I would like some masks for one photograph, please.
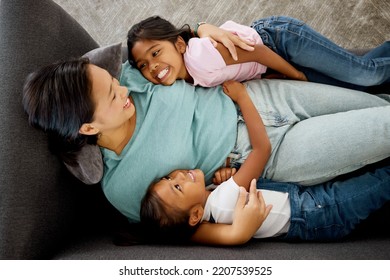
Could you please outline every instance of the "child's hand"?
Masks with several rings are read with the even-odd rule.
[[[244,94],[247,93],[245,85],[242,84],[242,83],[235,81],[231,80],[223,83],[222,85],[224,93],[230,97],[233,101],[237,103],[238,99]]]
[[[272,205],[267,205],[264,200],[261,191],[257,191],[256,186],[256,180],[252,180],[250,184],[249,196],[243,187],[240,188],[240,193],[234,212],[231,234],[232,234],[233,238],[237,238],[234,244],[242,244],[248,241],[263,223],[272,209]]]
[[[229,31],[220,28],[209,24],[203,24],[198,27],[198,33],[199,37],[209,37],[215,48],[218,42],[222,43],[229,51],[233,59],[237,62],[237,55],[236,46],[247,51],[254,51],[253,42],[243,39]]]
[[[237,172],[236,168],[233,168],[223,167],[221,168],[215,172],[213,179],[213,184],[218,185],[226,181],[231,177]]]
[[[308,81],[308,80],[304,73],[299,71],[299,74],[297,78],[295,79],[303,81]]]

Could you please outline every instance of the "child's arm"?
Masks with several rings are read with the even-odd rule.
[[[234,213],[233,222],[231,225],[226,224],[202,223],[196,231],[191,240],[198,243],[213,245],[238,245],[243,244],[250,240],[255,232],[261,225],[268,215],[272,207],[266,205],[261,193],[256,190],[256,180],[252,180],[250,185],[249,198],[247,202],[248,194],[243,188],[240,188],[240,195],[238,199]]]
[[[225,30],[213,25],[206,23],[198,26],[197,32],[200,38],[205,37],[209,37],[214,46],[217,48],[218,42],[225,46],[229,54],[233,60],[237,60],[237,49],[241,49],[252,52],[254,50],[253,45],[251,42],[243,39],[229,31]]]
[[[266,131],[260,116],[257,110],[249,96],[244,85],[241,83],[234,81],[228,81],[223,84],[223,90],[229,97],[239,105],[247,127],[252,149],[247,158],[238,171],[233,176],[235,182],[240,186],[242,186],[248,190],[251,181],[255,178],[259,178],[269,158],[271,150],[271,145]]]
[[[252,147],[252,150],[238,171],[234,170],[233,177],[235,182],[239,185],[250,191],[249,202],[246,204],[247,193],[241,188],[240,191],[240,196],[237,202],[232,225],[207,223],[202,223],[192,237],[193,241],[204,244],[219,245],[238,245],[247,242],[261,225],[268,215],[272,207],[271,205],[266,205],[261,192],[257,191],[255,178],[260,176],[269,158],[271,147],[266,131],[259,114],[248,94],[244,85],[241,83],[233,81],[228,81],[223,84],[224,92],[234,101],[240,106],[248,131]]]
[[[222,45],[218,43],[217,48],[224,60],[227,65],[243,63],[248,62],[256,62],[268,67],[292,79],[307,81],[306,75],[300,71],[299,71],[289,63],[276,53],[264,45],[258,45],[258,44],[254,46],[255,50],[250,52],[239,48],[237,48],[237,53],[238,59],[234,60],[231,56],[228,50]]]

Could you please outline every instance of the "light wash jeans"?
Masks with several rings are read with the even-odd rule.
[[[266,189],[284,192],[288,192],[291,206],[291,215],[290,226],[287,234],[277,238],[284,240],[321,240],[326,241],[339,239],[349,234],[362,220],[366,219],[369,215],[383,206],[386,202],[390,200],[390,165],[376,169],[368,170],[361,174],[357,174],[344,180],[337,180],[314,186],[302,188],[298,185],[290,183],[280,183],[262,179],[258,180],[257,184],[257,188]]]
[[[261,177],[280,182],[292,182],[304,185],[312,185],[325,182],[335,177],[358,169],[368,164],[382,160],[390,156],[390,102],[377,96],[358,91],[316,83],[287,80],[270,80],[264,79],[245,82],[249,94],[261,116],[272,146],[271,156]],[[242,156],[232,161],[233,166],[242,163],[250,152],[251,148],[246,126],[243,119],[239,116],[236,145],[233,151]]]
[[[258,33],[262,39],[264,44],[270,48],[292,64],[298,69],[305,73],[309,81],[341,86],[355,89],[364,90],[366,86],[371,86],[386,83],[390,83],[390,41],[386,42],[362,56],[355,55],[337,45],[322,35],[312,29],[302,21],[293,18],[281,16],[278,17],[275,16],[255,21],[252,26]]]

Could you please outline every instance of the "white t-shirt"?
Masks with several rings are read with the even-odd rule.
[[[290,219],[291,213],[288,193],[258,189],[262,194],[267,205],[269,204],[273,204],[271,211],[261,226],[256,232],[253,237],[256,238],[261,238],[274,237],[282,234],[287,233],[290,223]],[[218,186],[215,190],[211,192],[206,202],[204,214],[201,221],[209,221],[211,216],[217,224],[218,223],[231,224],[233,220],[233,215],[237,200],[239,196],[239,187],[231,177],[230,179]]]

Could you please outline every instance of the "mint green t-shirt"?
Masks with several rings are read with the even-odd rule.
[[[107,198],[118,210],[132,221],[136,222],[140,220],[139,212],[141,200],[151,182],[164,176],[176,169],[191,169],[200,168],[205,174],[208,184],[214,173],[224,162],[226,158],[233,148],[236,140],[237,114],[234,104],[229,97],[224,94],[221,87],[207,88],[195,87],[182,81],[177,81],[171,86],[155,85],[149,82],[135,69],[127,63],[123,64],[120,83],[128,87],[136,108],[136,126],[133,136],[120,155],[106,149],[102,149],[105,166],[102,187]]]

